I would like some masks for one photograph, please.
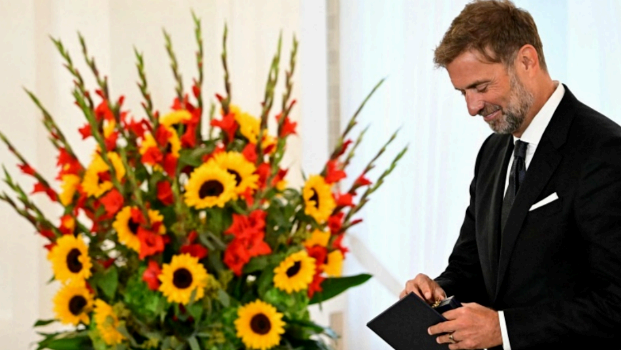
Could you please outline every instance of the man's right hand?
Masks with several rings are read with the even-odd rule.
[[[418,274],[414,279],[408,281],[404,290],[400,294],[400,298],[404,297],[410,293],[414,293],[430,304],[432,304],[436,301],[445,299],[446,295],[443,289],[433,280],[426,275],[422,274]]]

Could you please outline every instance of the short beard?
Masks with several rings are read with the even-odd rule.
[[[528,91],[513,72],[509,69],[510,83],[510,88],[511,94],[508,106],[501,112],[502,114],[499,119],[492,121],[488,123],[490,127],[495,133],[502,134],[512,134],[518,130],[522,125],[528,112],[531,108],[534,102],[534,97],[532,93]]]

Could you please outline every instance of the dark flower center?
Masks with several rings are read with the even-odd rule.
[[[238,185],[240,184],[242,179],[240,175],[236,171],[229,169],[227,169],[227,172],[235,176],[236,186],[240,186]]]
[[[296,261],[293,266],[292,266],[288,269],[287,269],[286,273],[288,277],[295,277],[293,276],[297,275],[301,268],[301,263],[300,261]]]
[[[135,222],[132,217],[128,222],[128,227],[130,231],[134,234],[137,234],[138,229],[140,226],[140,224]]]
[[[316,208],[319,208],[319,198],[316,190],[314,189],[312,189],[313,193],[309,200],[312,201],[316,202],[315,203]]]
[[[269,319],[266,315],[262,314],[256,314],[251,320],[250,325],[253,332],[260,335],[264,335],[269,333],[271,329],[271,323]]]
[[[175,287],[179,289],[183,289],[187,288],[192,284],[193,280],[192,274],[188,270],[184,268],[180,268],[175,271],[173,277],[173,283]]]
[[[69,303],[69,309],[72,314],[76,316],[80,315],[82,312],[87,303],[86,299],[82,296],[75,296],[73,297],[72,297]]]
[[[69,253],[66,258],[66,263],[69,270],[73,273],[77,273],[81,271],[83,267],[82,263],[79,260],[81,253],[77,248],[73,248]]]
[[[172,144],[171,142],[167,142],[165,150],[165,153],[172,153]]]
[[[100,185],[104,183],[104,182],[111,181],[111,176],[109,172],[105,171],[103,172],[99,172],[98,175],[98,185]]]
[[[224,187],[220,181],[214,180],[210,180],[203,183],[199,191],[199,196],[202,200],[206,197],[212,196],[216,197],[223,193],[224,191]]]

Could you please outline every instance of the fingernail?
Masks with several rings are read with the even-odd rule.
[[[431,331],[429,327],[428,330],[428,334],[431,335]]]

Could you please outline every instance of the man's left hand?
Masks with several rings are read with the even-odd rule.
[[[448,311],[442,314],[448,320],[440,323],[429,328],[429,335],[438,335],[437,339],[438,343],[444,343],[449,344],[449,349],[481,349],[494,347],[502,344],[502,338],[498,315],[497,311],[487,308],[475,303],[464,303],[462,307]]]

